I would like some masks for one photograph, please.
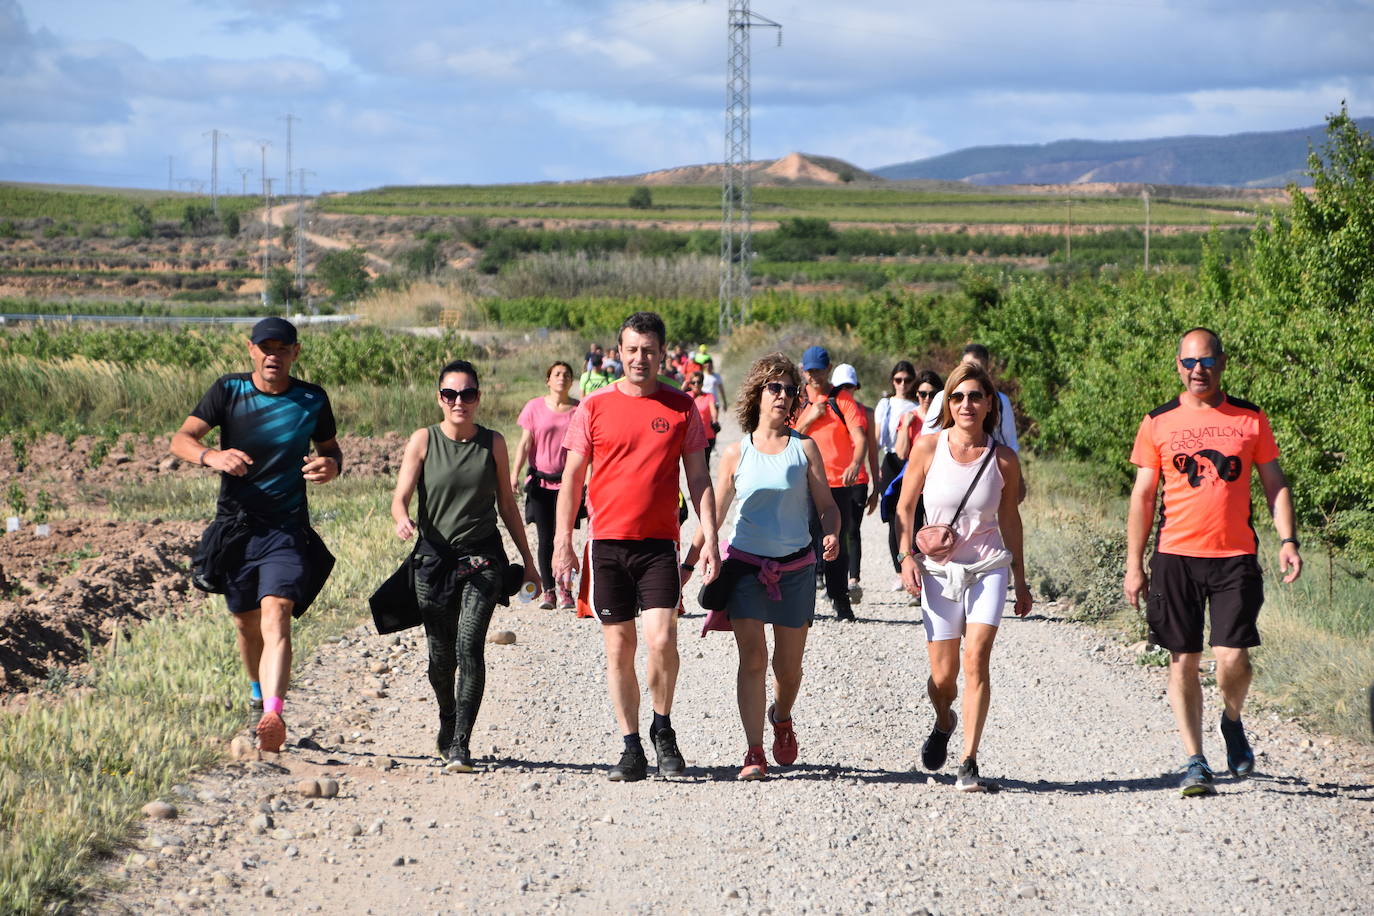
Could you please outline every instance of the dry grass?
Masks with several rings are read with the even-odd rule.
[[[386,328],[443,327],[463,329],[483,328],[486,322],[485,311],[472,293],[458,286],[428,282],[410,284],[406,289],[379,291],[359,303],[359,312],[367,323]]]

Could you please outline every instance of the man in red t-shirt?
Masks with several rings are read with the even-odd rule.
[[[1126,567],[1123,590],[1134,607],[1144,594],[1151,641],[1171,652],[1168,685],[1170,703],[1189,759],[1180,787],[1183,796],[1214,795],[1213,776],[1202,749],[1203,700],[1199,672],[1204,626],[1204,605],[1208,605],[1217,681],[1225,707],[1219,723],[1232,776],[1246,777],[1253,771],[1254,759],[1240,716],[1252,677],[1248,648],[1261,644],[1256,624],[1263,597],[1263,584],[1257,558],[1258,538],[1251,521],[1251,469],[1257,469],[1281,542],[1279,557],[1284,583],[1296,581],[1302,568],[1291,491],[1278,462],[1279,453],[1266,414],[1255,405],[1223,393],[1219,384],[1227,361],[1217,334],[1205,328],[1193,328],[1181,338],[1175,363],[1184,388],[1178,397],[1148,413],[1140,425],[1130,459],[1138,468],[1129,506]],[[1155,549],[1147,578],[1143,562],[1161,476],[1163,491]]]
[[[849,488],[858,482],[867,452],[867,421],[863,410],[857,405],[850,391],[831,385],[831,364],[828,350],[819,346],[811,346],[804,351],[801,366],[806,378],[806,393],[809,405],[799,413],[794,423],[795,429],[816,441],[824,463],[827,481],[841,514],[840,546],[837,558],[825,562],[824,572],[827,595],[838,620],[851,622],[855,621],[848,584],[849,561],[847,544],[858,521],[853,512]],[[819,535],[819,519],[813,515],[812,528]]]
[[[554,565],[555,578],[566,583],[579,570],[571,535],[588,469],[592,471],[587,493],[589,594],[593,610],[601,622],[607,657],[608,686],[624,742],[624,752],[608,775],[614,782],[643,780],[648,766],[639,733],[640,689],[635,670],[637,639],[635,618],[642,610],[648,654],[646,674],[655,713],[649,735],[656,751],[660,775],[679,776],[686,768],[669,719],[679,666],[676,611],[681,595],[678,500],[679,466],[685,469],[688,487],[705,535],[703,583],[713,581],[720,566],[713,491],[704,452],[707,436],[691,397],[658,380],[665,353],[665,327],[657,313],[639,311],[625,320],[618,338],[625,377],[585,398],[574,413],[564,440],[567,456],[557,511]]]

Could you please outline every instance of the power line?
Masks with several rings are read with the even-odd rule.
[[[719,333],[723,336],[735,326],[748,320],[748,307],[751,290],[752,231],[751,213],[752,193],[750,121],[750,28],[777,28],[779,47],[782,39],[782,25],[750,11],[749,0],[731,0],[728,18],[728,42],[725,120],[725,141],[722,188],[721,254]]]
[[[302,120],[291,113],[287,113],[282,119],[286,121],[287,131],[285,187],[284,197],[290,198],[291,194],[292,158],[292,150],[293,134],[292,130],[293,122]]]

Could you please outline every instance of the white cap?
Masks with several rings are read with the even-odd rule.
[[[841,386],[847,384],[853,385],[856,389],[860,388],[856,370],[851,364],[843,363],[835,366],[831,375],[831,383],[835,386]]]

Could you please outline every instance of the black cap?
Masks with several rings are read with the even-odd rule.
[[[249,339],[254,345],[259,345],[268,340],[278,340],[288,345],[297,343],[297,332],[295,326],[285,319],[278,317],[269,317],[261,320],[254,325]]]

